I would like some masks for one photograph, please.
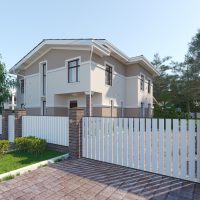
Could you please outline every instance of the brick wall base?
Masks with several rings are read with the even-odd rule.
[[[47,147],[48,149],[57,151],[67,153],[69,152],[69,147],[68,146],[64,146],[50,143],[47,143]]]
[[[75,158],[79,158],[82,157],[82,118],[84,115],[84,109],[74,108],[69,110],[69,148],[70,156]]]

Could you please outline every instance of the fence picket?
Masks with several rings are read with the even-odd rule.
[[[200,182],[200,120],[197,120],[197,181]]]
[[[100,138],[100,160],[103,161],[104,159],[104,147],[103,149],[104,145],[104,118],[100,118],[100,128],[99,132]]]
[[[129,129],[128,138],[128,158],[129,162],[128,166],[132,168],[133,168],[133,119],[131,118],[129,118],[129,127],[128,131]]]
[[[140,119],[136,118],[134,120],[134,146],[133,144],[134,148],[134,152],[133,150],[134,154],[134,168],[138,169],[139,167],[139,120]]]
[[[124,138],[123,143],[123,164],[124,166],[128,166],[128,152],[127,154],[128,147],[127,149],[128,145],[128,119],[126,118],[124,118],[124,123],[123,136],[123,140]]]
[[[189,175],[190,179],[194,180],[195,178],[195,120],[189,120]]]
[[[123,139],[122,126],[123,118],[119,118],[119,127],[118,142],[118,163],[119,165],[123,165],[123,156],[122,158],[123,152],[123,148],[122,150],[123,143]]]
[[[109,128],[108,130],[109,121],[108,118],[105,118],[104,123],[105,121],[105,132],[104,143],[105,147],[104,154],[104,158],[106,162],[109,162],[109,137],[108,132]]]
[[[118,120],[116,117],[113,121],[114,126],[113,129],[113,145],[114,143],[113,148],[113,163],[116,164],[118,163],[118,157],[117,159],[118,153]]]
[[[94,156],[96,160],[99,160],[99,154],[100,140],[100,131],[99,133],[100,124],[99,119],[101,120],[103,119],[99,118],[95,117],[95,121],[94,124],[95,128],[95,132],[93,133],[95,133],[93,137],[95,141],[95,143],[94,141],[95,147],[92,149],[94,150],[93,153],[95,153],[95,156]]]
[[[173,176],[175,177],[179,177],[179,120],[177,119],[173,119]]]
[[[146,148],[146,169],[147,171],[151,171],[151,119],[146,119],[146,146],[145,144]]]
[[[142,118],[140,120],[140,169],[143,170],[145,169],[144,163],[145,159],[145,120],[146,119]]]
[[[187,121],[184,119],[182,119],[181,122],[181,146],[180,144],[181,154],[180,156],[181,160],[180,158],[181,162],[181,178],[185,179],[187,174],[187,162],[186,160],[187,156],[186,152],[187,142],[186,144],[187,138]]]
[[[171,119],[166,119],[166,132],[165,130],[166,138],[166,153],[165,151],[166,155],[166,164],[165,162],[166,174],[167,176],[171,176]]]
[[[109,162],[112,163],[113,163],[113,121],[110,117],[109,122]]]
[[[164,152],[164,119],[159,119],[159,173],[163,174],[164,172],[164,155],[165,157]]]
[[[152,172],[157,173],[158,159],[157,154],[158,150],[157,139],[157,119],[152,119]]]

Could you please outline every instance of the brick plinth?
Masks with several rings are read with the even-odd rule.
[[[15,113],[15,138],[18,137],[22,137],[22,116],[25,116],[26,114],[26,110],[24,109],[20,109],[22,110],[16,110]]]
[[[1,139],[6,140],[8,140],[8,116],[13,114],[13,111],[11,110],[3,110],[2,115],[2,134]]]
[[[84,109],[74,108],[69,110],[69,148],[70,156],[77,158],[83,157],[82,156],[82,122],[82,118],[84,115]]]

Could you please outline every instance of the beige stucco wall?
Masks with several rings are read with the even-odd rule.
[[[47,60],[48,61],[47,68],[48,66],[48,70],[50,70],[65,66],[65,60],[81,56],[81,62],[84,62],[89,60],[90,56],[90,52],[85,50],[69,50],[53,49],[48,52],[32,64],[25,70],[25,75],[31,75],[37,73],[39,73],[39,63]]]
[[[113,116],[118,116],[121,111],[121,102],[123,102],[123,107],[134,109],[140,107],[142,101],[145,103],[146,108],[150,102],[152,104],[153,100],[152,89],[149,95],[147,91],[148,84],[145,81],[145,92],[140,91],[140,73],[144,74],[146,80],[151,77],[147,70],[138,64],[130,65],[126,66],[111,56],[100,57],[94,53],[92,57],[92,65],[90,69],[90,52],[85,50],[63,50],[56,49],[50,51],[32,64],[24,71],[19,72],[25,74],[25,101],[23,102],[23,96],[18,95],[18,107],[24,102],[26,106],[33,114],[36,113],[37,108],[41,106],[41,75],[39,72],[39,63],[43,61],[47,61],[47,85],[46,104],[49,115],[56,113],[66,114],[70,99],[78,100],[78,107],[86,107],[86,103],[85,92],[93,91],[92,104],[94,108],[94,113],[101,113],[105,115],[110,115],[109,108],[112,100],[116,109],[113,112]],[[80,75],[80,81],[76,83],[68,83],[68,70],[65,64],[65,60],[66,60],[81,56]],[[113,82],[112,86],[107,86],[105,83],[105,62],[107,62],[114,66],[113,71]],[[97,107],[105,107],[101,110]]]

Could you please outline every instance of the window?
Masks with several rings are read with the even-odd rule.
[[[148,93],[151,93],[151,82],[152,81],[148,80]]]
[[[77,101],[75,100],[71,101],[70,102],[70,108],[77,108]]]
[[[80,63],[79,59],[75,59],[77,60],[73,60],[68,62],[68,81],[69,83],[78,82],[79,80],[79,71]]]
[[[106,64],[105,75],[105,84],[108,85],[112,86],[112,67]]]
[[[46,101],[42,101],[42,115],[45,116],[46,114]]]
[[[46,95],[46,63],[43,63],[42,66],[42,86],[43,84],[42,89],[42,94],[45,95]]]
[[[144,75],[141,75],[140,86],[140,88],[143,92],[144,90]]]
[[[24,80],[23,78],[20,82],[20,88],[21,94],[24,94]]]

